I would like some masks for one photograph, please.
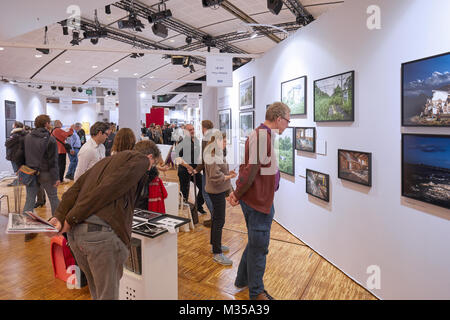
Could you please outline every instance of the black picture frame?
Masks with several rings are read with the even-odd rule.
[[[314,127],[295,127],[295,150],[306,152],[315,153],[316,151],[316,128]],[[313,132],[313,146],[312,150],[307,149],[300,146],[299,146],[297,138],[297,134],[298,130],[312,130]]]
[[[255,78],[254,76],[240,82],[239,85],[238,100],[239,110],[243,110],[254,109],[255,105]],[[241,95],[242,86],[248,83],[249,82],[251,82],[251,90],[250,88],[251,96],[251,103],[249,104],[242,104],[242,100]]]
[[[338,178],[358,184],[370,187],[372,186],[372,153],[359,151],[342,149],[338,149],[337,158],[338,156]],[[357,158],[357,154],[363,155],[367,157],[367,170],[363,170],[363,172],[367,171],[367,181],[366,181],[355,174],[348,174],[342,170],[343,163],[342,162],[341,156],[344,153],[354,154],[355,158]],[[358,162],[360,163],[355,163],[356,166],[361,165],[359,166],[364,166],[364,163]]]
[[[330,178],[328,174],[326,174],[316,171],[310,169],[306,169],[306,193],[314,197],[322,200],[326,202],[329,202],[330,196]],[[309,190],[308,186],[311,179],[309,178],[311,177],[310,173],[324,176],[326,182],[325,185],[326,191],[326,195],[322,197],[321,196],[310,191]]]
[[[10,120],[16,120],[16,103],[15,101],[5,100],[5,119]]]
[[[432,134],[411,134],[402,134],[401,177],[401,196],[413,199],[441,207],[450,209],[450,194],[440,186],[450,184],[450,168],[445,168],[438,166],[449,159],[450,151],[450,135]],[[424,159],[417,159],[417,163],[406,163],[407,152],[415,152],[409,150],[420,150],[423,154]],[[443,139],[443,142],[433,141],[429,141],[432,139]],[[411,138],[417,138],[411,144],[408,140]],[[437,155],[432,157],[432,152],[440,155],[440,159]],[[444,195],[443,199],[436,199],[440,195]],[[429,161],[436,161],[436,164],[430,164]],[[416,157],[421,157],[418,153]],[[412,154],[407,156],[414,157]]]
[[[314,114],[314,122],[354,122],[355,106],[355,70],[346,72],[320,79],[314,81],[313,86],[313,90],[314,90],[313,94]],[[351,74],[351,87],[352,87],[350,91],[351,95],[351,113],[348,119],[333,119],[319,120],[317,116],[318,107],[316,106],[317,102],[316,85],[317,83],[325,80],[342,76],[347,74]],[[334,111],[338,110],[344,112],[342,108],[338,106],[340,109],[333,108]]]
[[[255,112],[252,110],[248,111],[246,111],[240,112],[239,119],[239,127],[240,137],[240,141],[246,141],[251,132],[254,130],[255,126],[255,120],[254,118]],[[245,135],[242,128],[242,117],[246,115],[251,115],[252,117],[252,126],[251,131],[249,128],[248,131],[248,135]]]
[[[291,156],[292,160],[290,164],[292,164],[292,172],[287,171],[282,169],[281,162],[282,158],[281,151],[279,148],[278,163],[279,161],[278,165],[280,172],[284,173],[291,176],[295,176],[295,127],[289,127],[287,128],[286,128],[282,135],[278,135],[276,139],[280,139],[281,137],[286,135],[286,130],[290,130],[292,131],[290,135],[291,141],[292,146],[290,151],[289,152],[289,156]],[[287,152],[286,155],[288,155]]]
[[[419,59],[403,63],[402,62],[401,69],[401,126],[406,127],[450,127],[450,82],[442,88],[445,88],[445,86],[448,93],[446,113],[443,117],[447,121],[441,125],[431,124],[426,124],[431,122],[425,119],[424,119],[422,123],[415,124],[410,121],[408,123],[407,118],[411,118],[411,116],[419,117],[422,115],[415,113],[411,113],[410,109],[414,108],[413,104],[419,105],[424,103],[427,104],[426,98],[428,97],[424,94],[418,95],[420,96],[414,99],[419,99],[413,102],[413,98],[409,99],[406,96],[406,80],[405,78],[408,71],[407,68],[413,65],[448,56],[450,61],[450,51],[445,53],[444,53]],[[434,73],[439,71],[434,68],[429,70],[430,75]],[[438,85],[440,86],[432,89],[441,89],[442,84]],[[444,69],[448,72],[450,72],[450,64],[448,70]],[[405,114],[407,111],[412,114],[407,115]],[[417,77],[414,77],[415,81],[417,81]],[[425,79],[419,79],[423,81]],[[428,90],[432,90],[431,88]]]
[[[290,114],[291,116],[302,115],[307,115],[307,75],[299,77],[293,79],[282,82],[281,83],[281,97],[280,101],[281,101],[287,105],[291,111]],[[298,113],[294,112],[293,111],[291,106],[288,102],[283,99],[283,87],[289,83],[300,80],[301,79],[305,80],[304,81],[303,86],[303,106],[304,110],[303,113],[299,112]]]
[[[13,130],[13,125],[16,121],[17,120],[6,119],[5,122],[5,140],[9,138],[11,134],[12,128]]]
[[[23,122],[24,126],[28,126],[33,129],[34,127],[34,121],[32,120],[24,120]]]

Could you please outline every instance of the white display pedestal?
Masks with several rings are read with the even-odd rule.
[[[142,268],[142,275],[139,275],[124,268],[123,276],[120,281],[119,296],[120,300],[178,300],[178,267],[177,244],[177,233],[169,233],[167,232],[155,238],[149,238],[138,234],[132,233],[132,237],[141,240]]]
[[[179,206],[179,184],[174,182],[164,182],[164,185],[168,194],[168,196],[164,201],[166,212],[168,214],[174,215],[178,216]]]

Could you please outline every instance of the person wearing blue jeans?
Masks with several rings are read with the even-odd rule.
[[[78,164],[78,153],[81,147],[81,140],[77,132],[81,129],[81,125],[80,123],[76,123],[74,127],[74,130],[76,134],[74,134],[67,139],[68,143],[71,145],[72,149],[68,154],[70,162],[69,167],[67,173],[65,177],[66,178],[70,180],[74,180],[75,171]]]
[[[264,123],[260,124],[250,135],[245,144],[244,162],[240,166],[235,191],[231,193],[228,199],[232,207],[240,204],[245,218],[248,234],[248,243],[242,255],[234,285],[241,289],[248,286],[250,300],[270,300],[274,299],[265,290],[263,281],[270,238],[270,231],[274,213],[274,194],[279,189],[280,173],[277,167],[277,153],[273,149],[272,135],[281,134],[290,124],[290,108],[282,102],[275,102],[267,108]]]

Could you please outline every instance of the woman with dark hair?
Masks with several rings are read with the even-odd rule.
[[[131,129],[129,128],[121,128],[115,135],[113,144],[111,150],[111,155],[113,155],[119,152],[127,150],[131,150],[133,149],[135,144],[136,144],[136,139],[135,135]]]

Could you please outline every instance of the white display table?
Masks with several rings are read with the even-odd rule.
[[[168,196],[164,201],[166,212],[168,214],[174,215],[178,215],[179,207],[179,184],[174,182],[164,182],[164,185],[168,194]]]

